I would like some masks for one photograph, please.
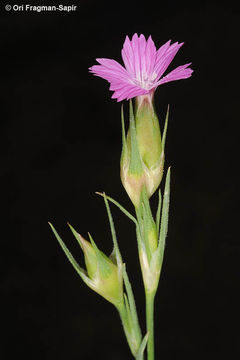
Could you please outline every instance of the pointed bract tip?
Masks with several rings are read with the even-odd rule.
[[[82,234],[77,233],[79,239],[79,243],[82,249],[82,250],[88,248],[89,244],[89,242],[83,238],[84,237],[80,235]]]
[[[88,236],[92,245],[95,247],[96,247],[96,245],[90,233],[91,232],[88,232]],[[86,241],[85,238],[84,240]]]
[[[67,224],[69,226],[73,233],[75,233],[79,235],[80,235],[73,227],[68,221]]]
[[[71,224],[68,222],[67,223],[67,224],[73,232],[74,231],[75,231]]]
[[[50,226],[53,231],[54,233],[55,231],[55,229],[52,223],[48,221],[49,226]]]
[[[104,197],[104,193],[100,192],[95,192],[95,194],[99,195],[103,197]]]

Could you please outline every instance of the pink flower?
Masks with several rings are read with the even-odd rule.
[[[96,59],[100,65],[95,65],[89,68],[90,72],[97,76],[104,78],[110,83],[110,90],[114,92],[111,98],[115,98],[119,101],[132,98],[141,95],[147,94],[152,92],[160,85],[167,82],[183,79],[190,77],[193,71],[192,69],[188,67],[191,63],[179,66],[163,77],[162,76],[180,48],[184,43],[180,43],[176,42],[171,45],[171,40],[168,41],[157,50],[150,35],[147,42],[144,35],[138,36],[135,32],[131,41],[127,35],[122,50],[122,56],[125,68],[119,63],[113,59],[101,58]]]

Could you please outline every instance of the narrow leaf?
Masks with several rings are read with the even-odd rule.
[[[140,228],[138,224],[136,227],[137,242],[138,246],[138,251],[139,253],[142,249],[145,253],[146,252],[144,240],[140,230]]]
[[[151,257],[151,252],[150,245],[148,239],[148,233],[150,226],[149,227],[150,223],[148,216],[148,213],[145,205],[143,202],[142,206],[143,222],[143,231],[142,233],[145,247],[148,260],[150,263]]]
[[[137,221],[135,217],[129,213],[126,209],[115,200],[109,196],[108,197],[105,193],[105,195],[107,199],[108,200],[114,204],[129,218],[137,225]],[[99,192],[97,192],[95,193],[101,196],[104,197],[104,194]]]
[[[114,246],[114,250],[116,257],[118,266],[120,267],[122,263],[122,259],[118,245],[115,228],[113,220],[111,213],[111,212],[106,195],[105,196],[105,192],[103,195],[104,196],[104,200],[107,211],[108,217],[109,220],[112,237],[113,242]]]
[[[123,104],[121,107],[121,117],[122,133],[122,152],[121,159],[126,155],[127,151],[126,137],[125,126],[124,119]]]
[[[164,193],[162,210],[161,223],[159,241],[159,250],[161,253],[161,257],[163,257],[164,247],[165,249],[165,243],[168,227],[168,217],[169,211],[170,191],[170,169],[169,167],[166,178],[165,185]]]
[[[127,324],[129,333],[131,333],[132,325],[132,320],[129,304],[128,299],[126,294],[124,292],[124,300],[126,312],[127,318]]]
[[[148,197],[145,188],[144,188],[142,192],[142,196],[143,202],[141,205],[141,210],[143,219],[144,239],[146,249],[149,262],[150,262],[151,258],[151,254],[153,250],[153,244],[151,244],[148,237],[151,232],[154,232],[156,236],[156,248],[157,246],[157,242],[156,225],[153,219],[152,213]],[[155,244],[154,247],[155,249]]]
[[[135,331],[134,332],[138,338],[138,339],[140,342],[142,337],[141,330],[139,324],[134,297],[131,284],[128,277],[126,270],[125,264],[124,263],[123,272],[123,277],[125,286],[127,293],[130,309],[132,321],[132,325],[133,325]]]
[[[136,213],[138,221],[136,227],[136,231],[138,247],[138,250],[144,249],[144,251],[146,251],[145,247],[143,229],[144,231],[143,221],[142,216],[139,207],[137,210],[136,208]]]
[[[143,360],[144,358],[143,356],[144,352],[148,339],[149,334],[147,332],[146,335],[145,335],[139,348],[136,356],[136,360]]]
[[[156,216],[156,223],[157,233],[159,237],[160,218],[161,210],[162,200],[161,191],[159,188],[159,198],[157,211]]]
[[[148,220],[151,224],[154,223],[154,222],[151,209],[149,200],[146,189],[144,186],[142,193],[143,202],[146,214],[145,214]]]
[[[49,222],[49,224],[55,236],[64,252],[70,262],[79,275],[81,276],[83,271],[82,270],[81,268],[70,252],[65,244],[55,229],[53,225]]]
[[[169,112],[169,104],[168,106],[165,120],[163,135],[162,140],[162,149],[164,153],[165,149],[166,136],[168,124]]]
[[[49,224],[60,245],[68,259],[78,274],[86,285],[90,287],[93,291],[95,291],[99,293],[94,282],[86,275],[86,271],[79,266],[79,265],[70,252],[64,243],[55,229],[51,223],[49,221]]]

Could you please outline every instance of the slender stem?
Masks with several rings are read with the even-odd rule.
[[[148,337],[147,350],[148,360],[154,360],[154,301],[155,293],[146,291],[145,293],[146,295],[146,319],[147,331],[149,335]]]

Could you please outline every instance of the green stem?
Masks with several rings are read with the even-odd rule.
[[[146,321],[148,336],[147,350],[148,360],[154,360],[154,301],[155,293],[146,291],[145,293],[146,295]]]

